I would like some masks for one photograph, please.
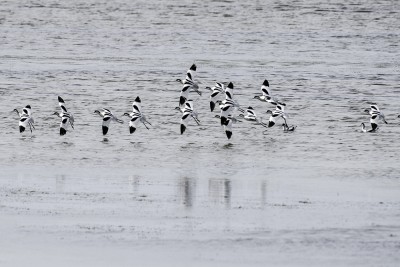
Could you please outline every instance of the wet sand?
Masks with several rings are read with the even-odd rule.
[[[257,172],[243,180],[240,173],[225,179],[206,177],[200,172],[195,172],[188,176],[176,176],[172,170],[165,169],[152,172],[138,170],[135,175],[130,175],[128,170],[94,170],[80,169],[66,175],[44,175],[36,172],[41,168],[36,168],[33,172],[15,171],[11,168],[5,168],[6,177],[2,176],[0,180],[1,239],[0,244],[1,266],[8,266],[190,266],[397,266],[399,260],[400,236],[399,187],[395,181],[359,180],[306,178],[303,174],[292,178],[274,177],[265,178]],[[52,167],[47,167],[47,172],[58,172]]]

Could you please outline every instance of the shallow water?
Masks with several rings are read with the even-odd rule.
[[[330,258],[331,251],[325,250],[316,265],[367,264],[345,260],[353,258],[351,252],[372,250],[370,265],[380,261],[378,255],[386,256],[387,266],[397,261],[393,254],[400,243],[380,239],[381,227],[398,237],[399,196],[400,120],[397,116],[400,112],[399,1],[337,1],[333,3],[318,1],[294,1],[284,4],[279,1],[203,1],[194,3],[189,1],[112,1],[3,1],[0,7],[0,104],[0,150],[3,210],[12,217],[20,212],[9,207],[20,206],[31,209],[37,204],[35,196],[26,200],[34,206],[25,205],[25,198],[9,199],[10,192],[41,192],[38,198],[50,195],[49,203],[60,195],[68,195],[59,207],[46,206],[46,212],[59,212],[63,218],[71,214],[64,209],[77,209],[77,219],[69,229],[57,228],[63,237],[72,230],[73,240],[78,239],[84,205],[98,203],[102,216],[118,208],[122,217],[130,198],[139,206],[142,194],[152,199],[142,210],[153,213],[165,209],[159,216],[153,215],[142,226],[149,240],[156,239],[151,228],[174,212],[194,218],[193,224],[199,224],[212,233],[202,235],[207,241],[218,239],[225,231],[251,238],[254,233],[269,233],[276,238],[301,240],[292,247],[285,243],[289,252],[299,258],[298,265],[311,265],[301,248],[307,231],[316,231],[315,249],[326,237],[340,247],[333,254],[339,254],[348,249],[350,253],[337,261]],[[182,77],[193,62],[198,65],[197,76],[203,87],[212,86],[215,81],[233,81],[235,98],[245,107],[251,105],[264,120],[268,119],[265,111],[273,107],[253,99],[265,78],[269,80],[271,93],[287,102],[288,123],[298,126],[294,133],[285,133],[277,126],[263,134],[264,128],[244,121],[234,125],[233,139],[229,141],[208,108],[208,93],[203,89],[203,97],[192,93],[202,126],[191,123],[183,136],[179,134],[179,114],[174,109],[178,102],[180,87],[174,80]],[[124,125],[112,124],[106,141],[101,134],[101,118],[93,114],[94,109],[108,107],[118,116],[130,110],[136,95],[141,97],[143,111],[152,125],[150,131],[141,126],[133,135],[129,134],[127,120]],[[370,121],[362,111],[375,101],[390,122],[373,135],[360,132],[360,123]],[[57,95],[63,96],[68,108],[75,116],[75,128],[62,137],[58,135],[59,119],[51,114],[58,110]],[[36,129],[33,133],[18,134],[18,118],[10,111],[28,104],[32,106]],[[348,247],[341,235],[340,225],[359,234],[371,228],[371,235],[361,235],[358,245]],[[235,257],[228,253],[222,257],[211,257],[209,251],[201,255],[189,255],[187,261],[197,257],[206,263],[233,264],[226,258]],[[170,223],[160,240],[184,239]],[[298,230],[283,235],[279,228],[296,229],[289,220],[300,221]],[[275,211],[275,205],[295,206],[300,212],[290,213],[281,207]],[[118,200],[102,207],[97,195]],[[247,263],[261,264],[264,259],[262,253]],[[269,238],[263,245],[274,252],[277,248]],[[278,257],[274,266],[294,264]],[[244,242],[242,248],[249,254],[253,246]],[[361,245],[370,241],[378,244],[374,249]],[[139,238],[133,230],[127,235],[131,241]],[[358,209],[365,209],[362,215],[349,219]],[[379,202],[389,205],[381,215]],[[90,220],[89,225],[100,223],[100,216]],[[187,231],[195,236],[192,241],[201,238],[196,231]],[[87,201],[78,198],[74,193],[87,195]],[[41,218],[41,212],[25,215]],[[274,223],[266,223],[271,217],[278,216]],[[227,230],[218,224],[235,225]],[[39,220],[36,228],[48,222]],[[213,220],[213,213],[224,215]],[[345,213],[347,201],[352,208]],[[86,239],[90,241],[94,237],[89,233]],[[312,202],[303,205],[299,201]]]

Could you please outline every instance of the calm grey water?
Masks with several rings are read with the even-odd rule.
[[[1,177],[12,188],[14,178],[40,188],[46,179],[54,182],[71,181],[70,191],[91,192],[99,176],[101,192],[125,192],[125,185],[138,178],[142,184],[168,181],[179,189],[165,194],[186,198],[183,202],[193,207],[206,193],[212,198],[216,186],[218,202],[224,203],[239,191],[243,198],[254,198],[265,203],[265,184],[270,179],[314,179],[322,183],[325,179],[396,184],[395,190],[399,191],[400,125],[400,46],[400,1],[287,1],[118,1],[2,1],[0,7],[0,152]],[[271,93],[287,102],[288,123],[299,126],[294,133],[286,134],[278,127],[273,127],[265,134],[260,126],[245,122],[234,125],[233,137],[229,142],[217,121],[209,111],[208,93],[203,89],[203,96],[192,94],[202,125],[198,126],[192,121],[184,135],[179,134],[180,115],[174,109],[178,102],[180,87],[174,80],[182,77],[193,62],[198,65],[197,76],[203,87],[212,86],[215,81],[234,82],[236,99],[245,107],[251,105],[264,120],[268,119],[265,111],[273,107],[251,98],[257,94],[264,79],[269,79]],[[131,104],[137,95],[141,97],[143,111],[152,125],[150,131],[141,126],[130,136],[126,116],[124,126],[112,122],[107,141],[102,140],[101,118],[92,113],[100,107],[110,108],[117,116],[131,110]],[[381,126],[380,133],[363,134],[359,125],[370,120],[362,111],[374,102],[384,111],[389,124]],[[58,135],[59,119],[51,114],[59,109],[57,99],[60,94],[75,117],[75,128],[62,137]],[[32,106],[36,130],[21,136],[18,132],[18,117],[10,111],[28,104]],[[116,188],[103,181],[104,176],[118,184]],[[57,193],[59,188],[45,185],[44,189]],[[244,183],[248,185],[248,190],[240,191]],[[189,189],[196,184],[204,189]],[[142,194],[152,194],[151,187]]]

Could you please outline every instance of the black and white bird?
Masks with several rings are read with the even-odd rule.
[[[371,106],[370,104],[370,109],[365,109],[364,112],[368,113],[370,116],[370,120],[371,126],[374,131],[378,128],[378,124],[379,120],[382,120],[385,124],[389,124],[388,123],[385,119],[385,117],[383,113],[381,112],[376,104],[372,104]]]
[[[110,110],[108,109],[103,108],[99,110],[95,110],[94,113],[97,114],[103,118],[102,129],[103,135],[106,135],[109,129],[109,126],[111,121],[115,121],[122,124],[123,122],[123,121],[114,116]]]
[[[367,131],[366,127],[364,123],[361,123],[361,128],[362,132],[366,133],[367,132],[374,132],[378,131],[379,128],[377,124],[373,124],[371,123],[372,128],[368,130]]]
[[[219,95],[225,92],[225,88],[224,84],[220,83],[221,82],[216,82],[214,87],[210,88],[211,87],[206,87],[207,90],[208,88],[211,92],[212,91],[210,98],[210,105],[211,113],[215,108],[215,106],[218,99],[217,99]]]
[[[239,114],[239,117],[243,118],[244,120],[258,122],[256,123],[263,125],[261,126],[267,127],[267,125],[263,123],[261,119],[257,117],[257,116],[254,109],[250,106],[246,109],[247,114],[246,115],[242,114]]]
[[[193,106],[193,102],[192,100],[188,100],[185,102],[185,106],[183,110],[182,111],[182,115],[180,123],[180,131],[182,135],[185,131],[186,130],[189,119],[192,117],[198,125],[200,125],[200,121],[198,118],[198,114],[194,111]]]
[[[141,108],[141,100],[139,96],[138,95],[132,105],[133,111],[132,113],[124,113],[123,116],[127,116],[131,118],[130,122],[129,123],[129,128],[130,134],[134,133],[135,132],[137,128],[139,123],[142,122],[145,127],[149,130],[149,128],[146,124],[146,123],[150,125],[151,126],[150,122],[147,121],[145,116],[143,114]]]
[[[287,106],[283,103],[278,103],[276,104],[276,108],[274,111],[268,110],[267,109],[267,114],[271,114],[270,119],[269,117],[268,127],[271,127],[275,125],[277,118],[278,120],[281,116],[284,120],[286,125],[287,125],[287,120],[286,122],[287,117],[286,112],[285,114],[284,107]]]
[[[228,116],[232,116],[233,112],[237,110],[241,111],[239,112],[244,112],[244,111],[240,106],[238,102],[233,98],[233,89],[234,87],[232,82],[231,81],[225,89],[225,98],[226,99],[221,102],[217,101],[217,103],[220,103],[221,115],[220,114],[221,121],[221,125],[224,125],[226,120]]]
[[[269,92],[269,84],[268,80],[264,80],[263,85],[262,83],[261,89],[262,95],[260,95],[254,96],[254,99],[257,99],[261,101],[270,103],[274,105],[277,105],[279,102],[280,101],[276,98],[271,96]]]
[[[189,93],[190,91],[194,91],[200,95],[202,94],[199,90],[199,85],[194,80],[194,75],[196,72],[197,67],[194,63],[187,72],[185,80],[177,79],[177,81],[181,83],[183,86],[181,90],[179,102],[179,106],[183,109],[186,101],[188,99]]]
[[[29,125],[29,127],[32,134],[32,128],[35,129],[34,124],[33,126],[34,120],[32,116],[31,106],[29,105],[28,105],[24,108],[23,108],[21,113],[16,109],[12,110],[14,111],[18,114],[20,118],[19,121],[19,130],[22,134]]]
[[[68,112],[63,99],[59,96],[58,95],[58,100],[60,108],[61,108],[61,112],[54,112],[53,115],[57,115],[60,119],[61,117],[60,130],[60,135],[62,136],[66,134],[68,127],[69,123],[74,130],[74,118],[72,114]]]

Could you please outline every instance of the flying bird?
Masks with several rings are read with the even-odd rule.
[[[385,119],[385,115],[381,112],[376,104],[372,104],[371,106],[370,104],[370,109],[365,109],[364,112],[368,113],[370,116],[370,120],[371,126],[374,131],[378,128],[378,124],[379,120],[382,120],[385,124],[389,124],[388,123]]]
[[[186,101],[187,100],[189,95],[189,91],[194,91],[200,95],[201,95],[198,84],[194,80],[194,75],[196,71],[197,67],[194,63],[187,72],[185,80],[177,79],[177,81],[181,83],[183,86],[181,90],[179,102],[179,106],[183,109]]]
[[[20,112],[16,109],[12,110],[15,112],[19,115],[20,119],[19,120],[19,130],[22,134],[29,125],[29,127],[32,134],[32,128],[35,129],[34,124],[33,126],[34,120],[32,116],[31,106],[29,105],[26,106],[26,107],[22,109],[22,112]]]
[[[200,125],[200,121],[198,118],[198,114],[194,111],[193,106],[193,101],[191,100],[187,100],[185,103],[185,107],[182,111],[182,115],[180,123],[180,130],[182,135],[185,131],[186,130],[189,119],[192,117],[198,125]]]
[[[268,80],[264,80],[263,85],[262,83],[261,89],[262,95],[258,95],[254,96],[254,99],[257,99],[261,101],[270,103],[274,105],[277,105],[279,102],[280,101],[276,98],[271,96],[269,92],[269,84]]]
[[[286,112],[285,114],[284,107],[287,106],[283,103],[277,103],[275,111],[267,110],[267,114],[271,114],[270,119],[269,117],[268,127],[271,127],[275,125],[277,118],[278,120],[281,116],[284,120],[286,125],[287,125],[287,120],[286,122],[287,117]]]
[[[104,136],[105,135],[108,133],[109,127],[111,121],[115,121],[122,124],[123,122],[123,121],[114,116],[110,110],[108,109],[103,108],[99,110],[95,110],[94,113],[97,114],[103,118],[102,127],[102,131]]]
[[[69,123],[74,130],[74,118],[72,114],[68,112],[63,99],[59,96],[58,95],[58,100],[60,108],[61,108],[61,112],[54,112],[53,115],[57,115],[60,119],[61,117],[60,130],[60,135],[62,136],[66,134]]]
[[[151,126],[150,122],[147,121],[141,110],[141,100],[139,96],[138,95],[132,105],[133,111],[132,113],[124,113],[123,116],[127,116],[131,118],[129,123],[129,127],[130,133],[131,134],[135,132],[137,128],[139,123],[142,122],[145,127],[149,130],[149,128],[146,124],[146,123],[150,125]]]

